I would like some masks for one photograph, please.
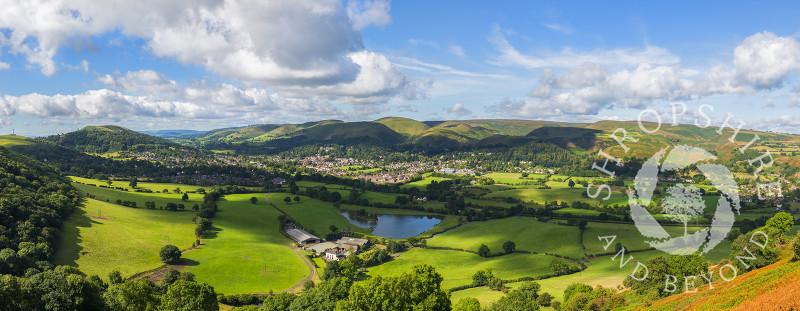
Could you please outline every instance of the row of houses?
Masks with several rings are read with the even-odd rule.
[[[301,229],[291,229],[286,231],[287,235],[300,245],[306,250],[311,250],[318,256],[330,261],[344,259],[353,254],[356,254],[363,249],[369,244],[369,240],[349,237],[344,237],[334,242],[325,241]]]

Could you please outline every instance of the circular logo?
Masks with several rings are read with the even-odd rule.
[[[673,146],[669,152],[665,149],[657,153],[645,162],[634,179],[634,188],[628,192],[631,217],[640,233],[648,239],[646,242],[656,249],[675,255],[688,255],[696,252],[707,253],[723,240],[734,224],[734,211],[738,212],[740,208],[737,185],[730,171],[721,165],[708,162],[717,159],[717,157],[700,148],[684,145]],[[705,191],[675,174],[679,171],[690,167],[698,169],[718,192],[720,196],[716,203],[716,210],[710,224],[689,234],[689,223],[699,218],[707,209],[706,201],[702,195]],[[670,234],[645,207],[654,206],[653,195],[657,189],[660,190],[662,217],[683,223],[683,230],[673,230]],[[665,185],[659,188],[659,182]]]

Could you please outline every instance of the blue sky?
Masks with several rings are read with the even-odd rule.
[[[67,132],[88,125],[117,124],[137,130],[160,129],[208,129],[266,123],[291,123],[325,119],[372,120],[387,116],[400,116],[423,120],[490,118],[537,119],[576,122],[593,122],[606,119],[635,120],[643,109],[653,109],[669,120],[672,105],[685,105],[689,108],[679,121],[693,124],[699,106],[713,105],[712,117],[718,124],[729,112],[750,128],[800,134],[800,42],[800,6],[792,2],[749,3],[738,1],[673,2],[521,1],[238,1],[73,1],[64,3],[52,1],[0,1],[0,87],[0,131],[36,136]]]

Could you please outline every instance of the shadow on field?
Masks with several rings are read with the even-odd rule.
[[[190,259],[186,258],[182,258],[181,257],[179,265],[190,266],[198,266],[200,263],[197,261]]]
[[[87,228],[101,223],[91,218],[83,208],[76,208],[75,210],[62,225],[62,233],[59,240],[58,246],[58,250],[54,259],[56,265],[67,265],[77,267],[77,261],[83,253],[83,248],[79,245],[82,241],[80,234],[80,228]],[[80,206],[85,206],[87,202],[84,199]]]
[[[220,231],[222,231],[223,230],[219,228],[212,225],[212,226],[203,233],[203,238],[206,239],[213,239],[217,237]]]

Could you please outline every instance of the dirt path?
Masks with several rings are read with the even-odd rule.
[[[293,249],[297,255],[301,257],[304,261],[311,272],[310,272],[309,276],[302,280],[298,283],[292,287],[288,289],[282,292],[296,293],[300,287],[302,287],[304,283],[313,279],[316,274],[316,269],[313,263],[307,257],[302,255],[296,247],[293,247]]]

